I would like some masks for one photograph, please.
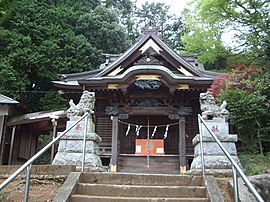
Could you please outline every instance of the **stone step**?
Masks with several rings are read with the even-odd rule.
[[[152,175],[144,174],[139,174],[119,173],[83,173],[82,179],[83,181],[82,182],[90,183],[103,184],[125,185],[141,185],[148,186],[146,185],[156,186],[202,186],[203,184],[203,178],[200,176],[192,176],[178,175],[174,175],[150,174]]]
[[[205,187],[199,186],[153,186],[147,185],[149,186],[139,185],[121,185],[101,184],[78,183],[76,193],[83,195],[101,196],[122,197],[146,197],[169,198],[206,198],[206,192]]]
[[[108,202],[121,202],[125,201],[130,202],[147,202],[154,201],[152,202],[167,201],[171,202],[178,201],[182,202],[185,201],[189,202],[192,201],[196,202],[207,201],[215,201],[219,202],[224,201],[214,177],[210,176],[205,176],[205,182],[201,176],[164,175],[158,174],[139,174],[117,173],[86,173],[72,172],[57,195],[54,200],[56,202],[66,201],[77,202],[84,202],[89,201],[93,202],[97,201]]]
[[[208,202],[208,199],[206,198],[165,198],[145,197],[141,198],[137,197],[115,197],[95,196],[91,196],[75,194],[70,197],[70,202],[125,202],[167,202],[165,201],[172,202]]]

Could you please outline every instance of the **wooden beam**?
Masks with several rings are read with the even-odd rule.
[[[110,171],[113,172],[117,172],[117,167],[118,151],[118,117],[116,116],[112,116],[112,147],[111,154],[110,167]]]
[[[183,116],[181,116],[179,120],[179,152],[180,168],[180,173],[186,173],[186,136],[185,121],[185,117]]]
[[[130,115],[149,115],[147,114],[156,115],[162,115],[166,116],[170,114],[176,108],[170,107],[127,107],[123,109]]]

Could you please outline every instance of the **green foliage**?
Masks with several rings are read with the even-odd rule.
[[[266,55],[269,49],[269,40],[270,36],[269,27],[269,4],[268,0],[238,0],[234,1],[222,0],[200,0],[191,2],[192,6],[184,11],[186,25],[189,31],[183,38],[186,51],[196,51],[201,54],[200,58],[201,62],[213,64],[218,56],[228,56],[228,51],[239,52],[244,52],[252,55],[253,59],[261,60],[262,55]],[[234,31],[234,38],[226,49],[222,43],[222,37],[226,35],[230,31]]]
[[[126,34],[123,28],[119,25],[117,16],[107,8],[101,6],[101,2],[97,0],[85,1],[58,1],[44,0],[40,1],[36,0],[23,0],[19,1],[0,1],[0,81],[1,83],[0,92],[8,96],[15,98],[23,104],[28,111],[36,111],[51,108],[61,107],[61,100],[52,100],[57,103],[50,102],[48,93],[53,90],[52,80],[58,80],[57,73],[69,73],[80,72],[97,68],[103,61],[102,53],[118,53],[127,49],[129,42]]]
[[[268,107],[270,107],[270,70],[265,70],[263,74],[257,79],[256,80],[256,86],[259,92],[261,92],[261,94],[265,95],[268,101]]]
[[[119,24],[123,25],[127,34],[128,34],[129,40],[130,40],[134,43],[137,39],[139,35],[139,25],[136,20],[135,18],[136,8],[137,10],[136,3],[136,2],[132,0],[104,0],[103,3],[104,6],[109,9],[113,12],[117,14],[119,22],[121,22]]]
[[[48,150],[39,157],[34,163],[36,165],[43,165],[50,164],[51,162],[51,151],[50,149]],[[45,135],[40,135],[38,139],[38,146],[37,151],[41,150],[44,147],[50,142],[52,141],[52,134],[43,134]]]
[[[191,52],[196,53],[200,53],[199,59],[201,63],[206,64],[213,64],[217,61],[218,57],[224,57],[228,55],[228,51],[227,51],[222,43],[223,25],[216,24],[212,24],[206,20],[203,16],[199,15],[200,6],[194,2],[194,7],[189,9],[185,9],[183,12],[184,20],[187,31],[182,38],[184,44],[184,48],[185,52],[189,53]]]
[[[0,200],[4,200],[7,196],[9,192],[10,191],[2,190],[0,192]]]
[[[170,7],[167,5],[163,3],[150,3],[146,2],[146,3],[142,5],[142,9],[138,9],[137,14],[140,17],[139,22],[140,23],[144,23],[144,26],[149,25],[153,25],[161,28],[161,32],[163,36],[164,27],[167,20],[168,21],[173,16],[169,14],[168,13]]]
[[[244,169],[245,173],[249,176],[253,175],[257,175],[266,173],[267,170],[269,170],[270,160],[270,153],[266,153],[265,155],[255,154],[248,154],[240,153],[238,156]]]
[[[151,3],[145,2],[147,3],[143,4],[141,9],[136,9],[135,11],[134,18],[133,18],[136,23],[140,25],[139,28],[143,26],[151,25],[159,28],[160,34],[164,41],[171,46],[174,50],[179,51],[182,49],[183,45],[181,38],[185,31],[183,24],[182,20],[183,21],[181,17],[176,17],[173,13],[173,15],[169,14],[169,10],[170,6],[169,6],[164,3]]]
[[[43,109],[44,110],[48,111],[51,110],[55,110],[60,109],[67,105],[68,101],[67,100],[64,96],[59,94],[56,92],[46,92],[45,94],[40,100],[41,105],[44,106]]]
[[[253,152],[260,151],[261,155],[263,152],[263,142],[270,142],[270,122],[269,115],[270,111],[269,98],[270,81],[268,76],[270,72],[262,72],[262,69],[254,66],[241,65],[224,75],[223,79],[218,78],[213,84],[211,88],[217,95],[219,100],[226,100],[228,104],[228,109],[230,112],[229,121],[237,127],[238,134],[245,150]]]
[[[182,17],[172,17],[174,18],[170,18],[170,19],[172,22],[166,25],[165,28],[163,36],[164,41],[173,49],[178,52],[180,52],[182,49],[183,51],[184,45],[182,39],[181,39],[184,34],[185,34],[186,30],[185,26],[184,25]],[[193,51],[192,53],[194,53]]]
[[[232,29],[240,31],[236,35],[244,44],[246,48],[250,48],[248,46],[256,51],[264,40],[267,39],[269,41],[269,4],[268,0],[238,0],[234,1],[220,0],[199,0],[198,3],[200,6],[199,14],[206,20],[212,24],[217,25],[230,26]]]
[[[269,109],[267,109],[265,96],[260,95],[257,93],[252,93],[248,91],[240,89],[233,90],[229,90],[223,91],[220,95],[220,99],[227,101],[228,105],[228,109],[230,112],[230,122],[236,126],[238,130],[238,134],[240,139],[243,143],[245,149],[253,152],[258,150],[258,145],[260,141],[265,141],[270,139],[268,135],[267,131],[263,132],[266,128],[268,123],[267,122],[267,111],[269,114]]]
[[[125,30],[120,26],[116,15],[111,11],[104,7],[98,6],[90,13],[80,16],[80,17],[77,23],[76,29],[76,33],[80,35],[84,35],[88,40],[92,42],[92,45],[98,49],[102,50],[106,53],[120,53],[125,51],[131,44],[129,43],[127,35],[125,34]]]

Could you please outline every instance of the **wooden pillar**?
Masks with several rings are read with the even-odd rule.
[[[53,140],[56,138],[57,134],[57,118],[52,118],[52,121],[51,119],[53,128],[52,134]],[[55,152],[55,146],[57,145],[53,144],[51,148],[51,163],[52,163],[54,158]]]
[[[2,166],[4,153],[5,144],[3,140],[5,139],[4,136],[6,130],[5,127],[6,129],[5,124],[5,116],[3,115],[4,116],[0,116],[0,163]]]
[[[113,172],[117,172],[117,167],[118,151],[118,117],[116,116],[112,116],[112,148],[111,152],[110,167],[110,171]]]
[[[11,165],[12,161],[13,152],[14,142],[15,138],[16,126],[13,126],[12,131],[11,143],[9,153],[8,165]]]
[[[180,168],[180,173],[186,173],[186,136],[185,121],[185,117],[183,116],[181,116],[179,120],[179,152]]]

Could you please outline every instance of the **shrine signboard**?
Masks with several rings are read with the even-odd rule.
[[[162,139],[149,139],[151,140],[143,139],[136,139],[136,149],[135,154],[146,155],[164,155],[164,140]]]

